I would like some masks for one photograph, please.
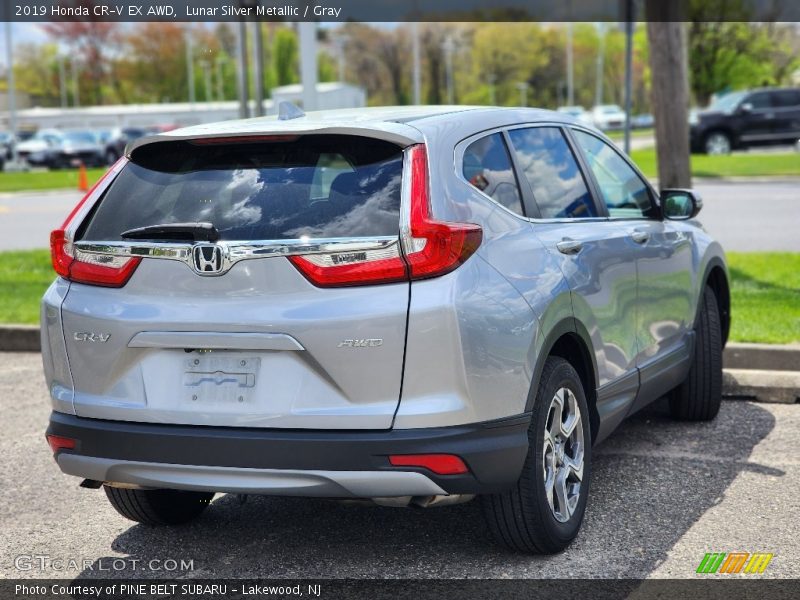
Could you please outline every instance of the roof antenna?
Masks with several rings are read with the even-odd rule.
[[[278,106],[278,120],[290,120],[300,118],[306,116],[305,112],[291,101],[281,101]]]

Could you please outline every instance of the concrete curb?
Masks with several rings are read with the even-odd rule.
[[[41,350],[40,337],[40,330],[39,326],[33,325],[0,325],[0,352],[38,352]]]
[[[782,346],[762,344],[739,344],[731,343],[726,347],[724,355],[723,396],[740,399],[745,398],[763,402],[793,403],[800,402],[800,344]],[[40,327],[33,325],[0,325],[0,352],[40,352]]]

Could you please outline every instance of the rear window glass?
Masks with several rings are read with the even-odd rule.
[[[389,142],[356,136],[312,135],[281,141],[257,141],[217,144],[201,144],[182,141],[153,143],[134,150],[131,162],[124,167],[106,192],[80,238],[86,240],[120,240],[123,232],[136,228],[168,223],[210,222],[218,229],[222,240],[265,240],[398,235],[402,167],[402,150]]]

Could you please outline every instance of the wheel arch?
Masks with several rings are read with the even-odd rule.
[[[715,256],[708,263],[705,270],[703,280],[703,286],[700,290],[701,295],[707,284],[714,291],[721,321],[722,331],[722,342],[724,348],[728,340],[731,320],[730,301],[730,289],[729,280],[726,267],[722,259]]]
[[[535,400],[544,363],[549,356],[557,356],[566,360],[574,367],[581,379],[589,408],[590,429],[592,440],[596,439],[600,423],[597,402],[598,372],[595,355],[591,350],[592,346],[588,330],[580,321],[574,318],[566,318],[556,324],[545,337],[535,362],[531,385],[526,406],[526,412],[531,412]]]

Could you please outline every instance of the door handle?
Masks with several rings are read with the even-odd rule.
[[[557,250],[563,254],[570,255],[578,254],[582,248],[582,242],[566,238],[556,244]]]
[[[639,244],[643,244],[647,242],[650,238],[650,233],[643,231],[635,230],[631,233],[631,237],[633,241]]]

